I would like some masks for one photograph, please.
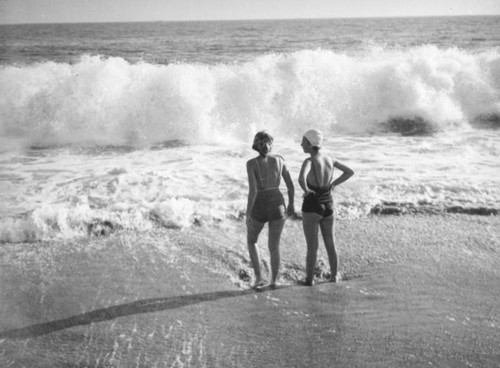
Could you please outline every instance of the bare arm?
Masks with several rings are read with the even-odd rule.
[[[294,207],[294,186],[289,172],[285,164],[283,163],[282,175],[287,187],[288,195],[288,203],[287,212],[289,216],[293,216],[295,214]]]
[[[342,175],[333,181],[332,186],[334,187],[344,182],[354,175],[354,171],[348,167],[344,165],[339,162],[335,161],[334,163],[334,167],[337,168],[343,172]]]
[[[246,165],[248,178],[249,188],[248,198],[247,205],[246,214],[247,220],[249,219],[254,205],[257,194],[257,184],[252,163],[251,162],[253,161],[248,161]]]

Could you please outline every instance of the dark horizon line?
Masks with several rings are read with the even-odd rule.
[[[416,15],[384,16],[369,16],[347,17],[328,17],[306,18],[252,18],[230,19],[197,19],[175,20],[133,20],[127,21],[123,20],[115,21],[80,21],[70,22],[66,21],[56,22],[34,22],[4,23],[0,22],[0,26],[21,25],[50,25],[83,24],[113,24],[136,23],[169,23],[212,22],[229,22],[252,21],[285,21],[308,20],[341,20],[364,19],[394,19],[417,18],[446,18],[481,17],[499,17],[500,14],[463,14],[459,15]]]

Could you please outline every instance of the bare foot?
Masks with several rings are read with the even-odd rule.
[[[267,287],[271,289],[276,289],[278,287],[278,283],[276,282],[272,282],[268,284]]]
[[[278,286],[278,284],[276,283],[269,283],[264,285],[256,287],[255,290],[258,291],[273,290],[277,288]]]
[[[331,282],[336,283],[342,280],[342,275],[339,273],[338,272],[335,276],[331,277],[330,277],[328,281]]]
[[[265,285],[265,281],[261,279],[259,279],[255,280],[255,281],[251,287],[252,289],[256,289],[264,286]]]
[[[313,286],[314,283],[313,280],[303,279],[305,280],[300,280],[296,283],[299,285],[304,286]]]

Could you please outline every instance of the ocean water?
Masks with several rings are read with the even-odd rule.
[[[326,137],[324,150],[356,171],[356,176],[335,190],[337,218],[350,219],[386,213],[439,212],[499,214],[500,198],[500,17],[406,18],[263,21],[10,25],[0,26],[0,242],[20,242],[93,235],[120,228],[145,232],[156,226],[181,229],[196,226],[228,226],[241,219],[246,206],[247,185],[245,162],[256,154],[250,147],[254,133],[265,128],[275,136],[274,152],[283,155],[296,182],[296,208],[300,211],[301,193],[296,181],[304,155],[300,147],[301,134],[309,128],[320,128]]]

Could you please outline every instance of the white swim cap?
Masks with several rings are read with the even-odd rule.
[[[309,142],[313,147],[321,147],[323,137],[322,133],[319,130],[313,129],[307,131],[304,135],[304,136]]]

